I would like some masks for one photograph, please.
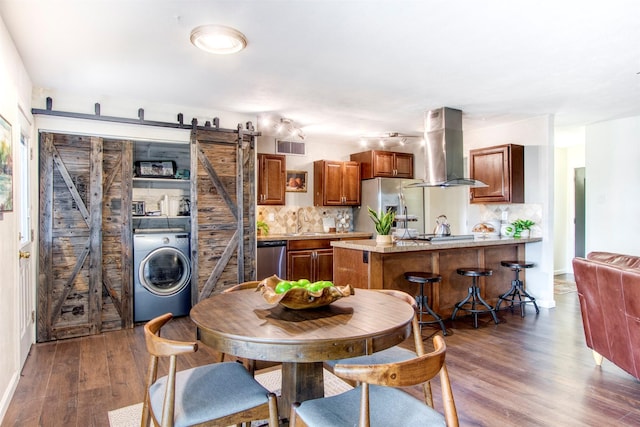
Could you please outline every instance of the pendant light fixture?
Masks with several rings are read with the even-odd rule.
[[[193,29],[190,36],[191,43],[197,47],[207,52],[215,54],[230,54],[238,52],[242,50],[246,47],[247,43],[246,37],[242,33],[235,29],[230,27],[219,25],[203,25]]]

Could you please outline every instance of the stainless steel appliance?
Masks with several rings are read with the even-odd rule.
[[[279,278],[285,279],[287,273],[286,250],[286,240],[276,240],[272,241],[257,241],[257,279],[261,280],[276,274]]]
[[[487,185],[480,181],[464,177],[463,139],[462,122],[462,111],[446,107],[425,112],[425,146],[424,179],[415,185],[426,187],[448,187],[459,186],[486,187]]]
[[[175,316],[187,316],[191,308],[191,294],[190,279],[191,275],[190,256],[190,234],[183,232],[175,232],[159,229],[150,230],[138,230],[133,236],[134,262],[134,322],[147,321],[161,314],[170,312]]]
[[[373,222],[369,217],[367,207],[371,207],[373,210],[386,212],[390,208],[396,211],[397,218],[395,226],[398,227],[416,229],[418,234],[425,234],[424,211],[424,189],[420,187],[407,187],[413,184],[422,182],[422,180],[394,178],[375,178],[362,181],[361,205],[354,209],[354,230],[375,233],[375,228]]]

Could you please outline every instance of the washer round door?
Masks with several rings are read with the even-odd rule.
[[[138,276],[141,284],[150,292],[156,295],[163,296],[170,296],[180,291],[187,285],[190,278],[190,264],[188,259],[182,252],[175,248],[169,247],[163,247],[155,250],[150,253],[141,261],[138,272]]]

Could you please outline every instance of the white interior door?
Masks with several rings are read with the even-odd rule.
[[[32,256],[33,248],[33,237],[31,202],[31,175],[32,149],[29,136],[31,126],[22,124],[18,156],[19,178],[15,185],[20,189],[18,197],[19,231],[19,263],[18,322],[20,333],[20,365],[23,366],[29,353],[31,345],[34,341],[35,329],[35,290],[34,281],[35,273]]]

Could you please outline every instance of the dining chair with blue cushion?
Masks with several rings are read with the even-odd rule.
[[[446,345],[442,336],[436,335],[433,339],[434,351],[405,361],[382,364],[336,364],[334,368],[335,375],[341,378],[359,383],[358,387],[341,394],[292,404],[290,419],[290,427],[358,426],[362,427],[377,426],[381,427],[404,426],[439,426],[458,427],[457,413],[445,361]],[[439,375],[442,394],[443,414],[437,411],[424,400],[419,399],[396,387],[405,387],[416,386],[427,382]]]
[[[177,372],[177,356],[197,352],[197,342],[188,342],[172,340],[160,337],[160,330],[172,317],[171,312],[150,320],[144,327],[144,332],[147,350],[151,354],[143,403],[142,426],[148,427],[152,419],[155,426],[170,427],[180,427],[197,425],[210,426],[225,426],[267,419],[270,427],[278,427],[278,414],[276,397],[254,379],[252,375],[241,364],[234,362],[214,363]],[[160,357],[167,357],[169,361],[169,374],[157,379],[158,362]]]
[[[412,320],[412,334],[414,343],[415,351],[398,345],[379,351],[375,351],[366,355],[350,358],[324,361],[324,368],[333,373],[336,364],[381,364],[409,360],[424,354],[424,347],[417,311]],[[417,308],[416,300],[412,296],[405,292],[391,289],[381,289],[376,292],[381,292],[400,299],[408,303],[414,308],[414,313]],[[424,392],[429,404],[433,405],[431,394],[431,390],[430,383],[424,383]],[[358,384],[348,381],[353,386]]]

